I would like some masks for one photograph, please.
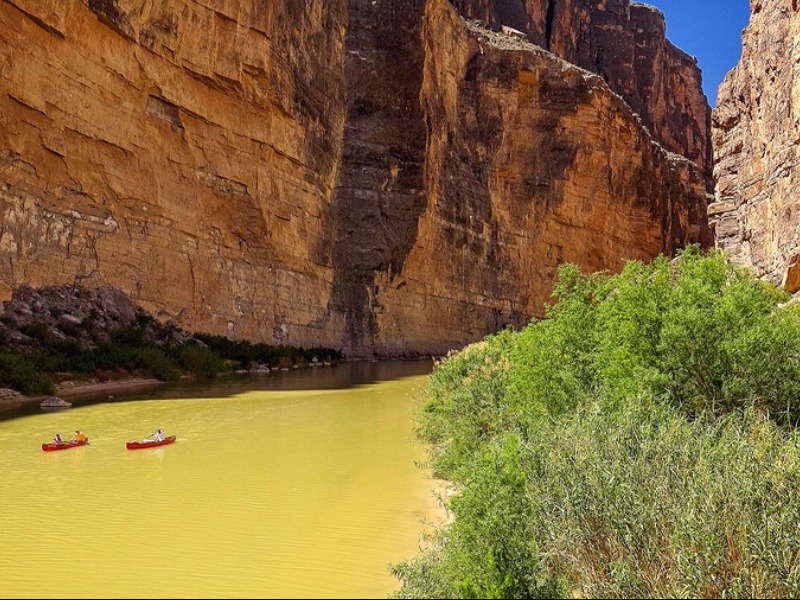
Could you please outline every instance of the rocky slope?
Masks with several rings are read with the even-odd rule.
[[[708,209],[714,227],[717,244],[732,254],[737,261],[754,266],[760,275],[779,285],[789,275],[787,283],[794,292],[800,285],[796,275],[788,272],[797,259],[800,240],[800,177],[797,170],[800,160],[800,10],[796,0],[751,0],[751,19],[743,34],[743,51],[739,63],[726,77],[719,89],[717,104],[713,113],[713,132],[716,182],[715,201]]]
[[[161,323],[137,306],[122,292],[112,286],[102,286],[91,290],[69,286],[57,286],[34,289],[24,285],[17,288],[9,301],[5,302],[0,314],[0,343],[4,348],[37,350],[63,341],[84,348],[92,348],[110,341],[114,333],[120,330],[136,328],[142,332],[142,340],[161,348],[169,348],[183,344],[192,337],[169,323]]]
[[[705,214],[707,174],[701,126],[707,112],[697,78],[672,59],[656,14],[653,38],[629,36],[623,60],[612,32],[629,26],[645,31],[634,16],[642,10],[621,0],[562,4],[563,18],[585,19],[573,48],[593,47],[594,74],[518,38],[491,33],[465,21],[446,0],[272,0],[167,0],[159,4],[138,0],[13,0],[0,4],[0,298],[21,285],[115,285],[150,312],[185,329],[271,343],[342,348],[348,355],[440,353],[541,313],[559,263],[572,260],[587,269],[619,269],[624,258],[648,258],[694,241],[710,243]],[[571,29],[546,10],[544,20],[551,42]],[[531,0],[524,7],[532,23],[541,16]],[[607,67],[624,64],[626,73],[616,78]],[[580,65],[583,59],[564,50],[558,53]],[[607,20],[620,11],[629,21]]]

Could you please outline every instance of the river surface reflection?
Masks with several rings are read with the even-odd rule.
[[[425,458],[424,448],[413,440],[413,408],[433,364],[429,361],[374,363],[352,363],[259,376],[243,376],[189,385],[169,386],[123,395],[71,398],[74,408],[52,413],[27,408],[0,423],[0,521],[3,525],[0,549],[1,597],[18,598],[262,597],[267,598],[314,597],[382,598],[398,587],[387,566],[417,554],[426,522],[441,519],[435,492],[440,486],[417,464]],[[90,446],[55,452],[42,452],[40,445],[58,431],[66,438],[77,427],[90,437]],[[147,435],[158,426],[179,439],[173,445],[137,451],[126,450],[124,442]]]

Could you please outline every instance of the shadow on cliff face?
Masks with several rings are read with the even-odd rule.
[[[333,232],[326,253],[334,272],[327,316],[342,327],[343,353],[352,357],[374,356],[386,350],[387,324],[397,317],[399,345],[424,347],[444,338],[465,344],[493,331],[496,323],[520,326],[542,310],[559,265],[567,260],[595,270],[618,264],[621,255],[653,255],[690,239],[703,216],[677,201],[695,182],[659,182],[659,169],[670,164],[665,154],[649,148],[651,138],[633,109],[642,104],[633,65],[614,59],[634,42],[634,35],[617,27],[627,19],[627,0],[598,15],[582,14],[585,37],[569,38],[572,11],[563,15],[550,3],[539,11],[537,29],[530,14],[527,26],[518,0],[485,2],[414,2],[349,0],[350,23],[345,37],[347,106],[337,178],[325,216],[326,230]],[[485,6],[498,19],[509,19],[534,37],[545,35],[564,42],[595,41],[607,52],[599,63],[582,58],[577,47],[554,48],[569,61],[586,64],[596,74],[565,64],[552,53],[509,34],[480,28],[453,11],[453,6]],[[586,140],[584,129],[596,123],[608,137],[623,130],[639,140],[645,156],[642,162],[623,153],[632,166],[626,170],[610,162],[612,142]],[[594,190],[597,186],[614,214],[630,228],[654,219],[661,232],[638,227],[649,235],[607,236]],[[405,285],[403,277],[420,284],[417,297],[436,298],[440,304],[417,318],[411,301],[400,307],[391,287]],[[569,234],[590,229],[583,254]],[[672,127],[685,128],[670,122],[656,139],[672,140]],[[584,169],[580,183],[572,171],[594,162],[599,166],[594,172]],[[420,259],[410,251],[418,245],[428,255]],[[648,54],[640,62],[659,67]],[[450,320],[434,333],[439,317]],[[601,116],[611,110],[619,124]],[[619,148],[631,147],[619,134]],[[658,49],[666,42],[662,36],[655,40]],[[649,180],[649,190],[638,182]]]
[[[393,0],[391,8],[366,0],[350,0],[350,22],[346,38],[348,104],[339,174],[327,219],[335,232],[332,253],[334,279],[329,312],[343,316],[345,321],[344,353],[349,356],[362,357],[375,355],[378,330],[374,312],[380,304],[378,287],[374,285],[376,272],[400,273],[406,256],[416,241],[418,218],[426,206],[422,173],[425,159],[426,129],[419,98],[422,83],[424,54],[420,37],[423,1]]]

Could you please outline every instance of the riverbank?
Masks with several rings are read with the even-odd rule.
[[[71,403],[77,398],[98,398],[137,394],[139,390],[147,391],[166,386],[174,387],[175,383],[147,377],[123,377],[102,382],[95,379],[69,380],[56,384],[52,394],[42,395],[25,395],[13,389],[0,388],[0,414],[7,414],[27,406],[39,406],[45,399],[56,398]],[[263,386],[266,381],[276,378],[284,387],[287,376],[294,378],[299,371],[317,371],[316,376],[309,380],[319,383],[322,372],[339,372],[338,367],[344,365],[360,365],[364,367],[361,383],[377,380],[374,374],[378,369],[382,373],[377,379],[393,378],[395,369],[386,366],[412,362],[429,363],[433,358],[377,360],[345,360],[334,363],[312,362],[302,366],[297,365],[292,368],[240,370],[227,374],[223,379],[232,381],[231,376],[237,381],[241,376],[243,381],[249,376],[255,377],[256,386]],[[188,385],[192,382],[211,381],[217,378],[205,378],[183,373],[178,379]],[[339,388],[343,382],[335,382],[336,375],[326,385]],[[347,379],[348,369],[341,373],[342,381]],[[424,368],[419,372],[429,372],[429,368]],[[293,379],[295,386],[299,382]]]
[[[67,397],[79,395],[111,392],[142,388],[153,387],[166,384],[164,381],[154,378],[135,378],[116,381],[98,382],[75,382],[69,381],[56,386],[56,396],[62,397]]]
[[[135,378],[122,380],[103,382],[82,382],[68,381],[56,386],[55,396],[63,398],[100,393],[109,393],[142,388],[155,387],[166,383],[158,379],[152,378]],[[47,398],[53,396],[43,395],[28,396],[10,389],[0,389],[0,408],[16,408],[27,405],[38,405]]]
[[[339,362],[343,357],[338,349],[320,347],[306,348],[229,339],[223,336],[183,330],[170,321],[163,322],[137,305],[122,291],[110,286],[88,289],[72,286],[60,286],[37,289],[21,286],[0,309],[0,388],[11,388],[29,396],[84,393],[79,389],[67,389],[57,383],[67,376],[73,380],[101,382],[138,378],[176,381],[183,375],[211,377],[231,371],[270,371],[297,368],[301,366],[322,366]],[[27,402],[22,398],[11,398],[9,402]],[[96,388],[101,395],[106,388]]]

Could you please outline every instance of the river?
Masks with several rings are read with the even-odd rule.
[[[165,386],[136,394],[71,398],[74,408],[53,412],[27,407],[0,422],[0,517],[3,541],[0,545],[0,597],[19,598],[223,598],[383,598],[399,586],[387,567],[418,553],[423,532],[442,517],[435,494],[441,485],[419,466],[426,451],[413,437],[413,408],[432,365],[430,361],[397,362],[353,363],[260,376],[237,376],[211,382]],[[58,431],[66,439],[78,427],[90,438],[90,446],[45,453],[40,447]],[[144,437],[158,427],[178,437],[173,445],[134,451],[126,450],[125,441]]]

